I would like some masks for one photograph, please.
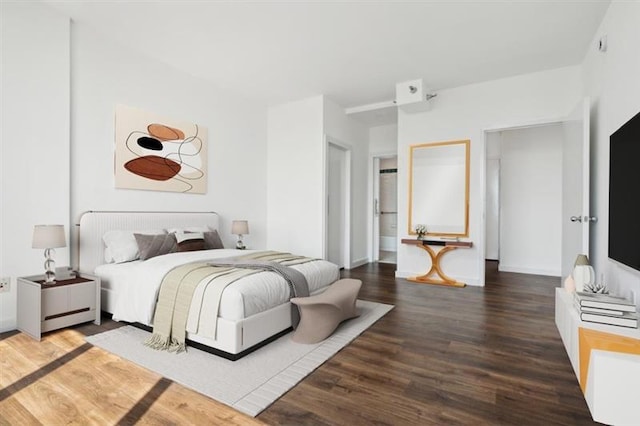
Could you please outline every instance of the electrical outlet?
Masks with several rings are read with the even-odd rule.
[[[11,280],[10,277],[4,277],[0,278],[0,292],[8,292],[10,288],[10,284]]]

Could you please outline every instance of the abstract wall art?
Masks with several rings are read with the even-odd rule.
[[[195,124],[173,120],[123,105],[118,105],[116,109],[115,126],[115,187],[120,188],[205,194],[207,190],[207,129]]]

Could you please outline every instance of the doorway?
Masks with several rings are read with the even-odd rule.
[[[562,161],[563,133],[561,124],[555,123],[516,129],[506,129],[486,134],[486,173],[485,260],[498,260],[498,270],[502,272],[512,272],[552,276],[561,276],[562,220]]]
[[[589,159],[589,124],[590,100],[586,97],[564,118],[516,126],[485,130],[485,194],[484,237],[482,279],[484,283],[485,259],[491,259],[497,252],[498,270],[561,277],[565,277],[570,273],[577,253],[589,254],[589,225],[597,220],[589,215],[589,184],[590,180]],[[495,218],[499,225],[491,226]],[[492,241],[497,241],[497,248],[492,246]],[[492,198],[497,198],[497,203],[492,203]]]
[[[351,166],[351,151],[349,147],[327,137],[326,174],[326,227],[325,258],[341,268],[350,268],[350,210]]]
[[[373,260],[382,263],[397,264],[397,217],[398,213],[397,204],[397,155],[390,156],[374,157],[374,218],[373,223],[374,227],[373,232],[374,246]]]

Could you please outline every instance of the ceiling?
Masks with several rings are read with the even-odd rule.
[[[275,104],[323,94],[346,108],[392,100],[395,96],[395,83],[422,78],[428,88],[436,90],[580,63],[609,5],[609,1],[414,1],[410,2],[374,1],[249,1],[107,1],[103,0],[77,1],[42,0],[72,17],[75,22],[88,24],[101,33],[164,63],[211,82],[218,87],[267,104]]]

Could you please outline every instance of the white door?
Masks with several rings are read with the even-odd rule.
[[[346,192],[345,188],[346,178],[345,168],[346,162],[346,152],[336,145],[328,144],[327,155],[327,185],[328,189],[327,198],[327,260],[338,265],[341,269],[346,266],[344,261],[345,255],[345,204]]]
[[[563,196],[562,213],[562,278],[567,277],[572,271],[577,254],[589,254],[589,227],[591,220],[589,208],[590,156],[590,134],[589,127],[590,101],[588,97],[581,101],[563,123],[564,138],[563,155],[563,183],[562,192]]]
[[[373,250],[372,257],[372,261],[375,262],[379,261],[380,239],[380,157],[373,157],[373,202],[372,239]]]
[[[486,170],[486,232],[485,259],[490,260],[499,260],[499,235],[500,223],[499,218],[500,204],[499,191],[500,163],[500,159],[487,159]]]

